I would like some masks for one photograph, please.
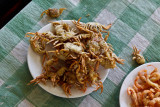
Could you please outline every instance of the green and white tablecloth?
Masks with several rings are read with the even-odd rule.
[[[141,51],[146,59],[148,59],[147,62],[152,62],[160,60],[160,0],[33,0],[21,11],[7,24],[0,30],[0,106],[9,107],[15,106],[24,107],[40,106],[53,107],[73,107],[77,106],[82,107],[98,107],[102,106],[107,107],[119,107],[119,93],[121,85],[124,79],[129,72],[138,66],[131,58],[132,48],[133,45],[137,46]],[[80,16],[83,22],[95,21],[106,25],[110,23],[114,23],[110,31],[110,36],[108,42],[112,44],[115,50],[114,52],[121,58],[125,59],[125,65],[118,65],[118,67],[110,71],[108,77],[103,84],[104,86],[104,90],[102,94],[99,95],[100,91],[92,93],[86,96],[79,98],[72,99],[62,98],[49,94],[37,85],[35,86],[28,86],[26,85],[32,78],[28,68],[27,61],[26,61],[28,45],[29,45],[28,38],[25,38],[24,36],[26,32],[35,32],[47,24],[51,21],[63,19],[66,20],[79,19]],[[56,19],[52,19],[45,16],[41,19],[40,16],[41,12],[49,8],[68,8],[64,12],[60,17]],[[85,15],[90,14],[90,17]]]

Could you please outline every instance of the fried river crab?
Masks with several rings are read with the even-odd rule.
[[[61,21],[61,23],[59,22],[52,22],[52,24],[54,31],[51,31],[42,33],[36,32],[37,33],[28,32],[25,36],[29,37],[30,45],[33,51],[38,54],[42,56],[42,71],[41,75],[37,76],[35,79],[31,80],[29,84],[33,84],[32,83],[36,84],[40,83],[40,82],[45,84],[47,81],[51,81],[53,85],[54,86],[55,86],[59,85],[63,90],[67,96],[72,94],[71,93],[70,88],[75,88],[80,90],[83,92],[85,92],[88,86],[92,86],[94,85],[96,89],[95,90],[101,89],[101,94],[103,90],[103,85],[99,76],[99,72],[97,71],[100,65],[107,69],[116,67],[116,62],[122,64],[124,60],[119,58],[113,53],[113,49],[111,45],[112,44],[106,43],[106,41],[109,35],[109,31],[108,31],[111,26],[111,23],[107,26],[105,26],[95,22],[81,23],[79,18],[79,20],[77,21],[72,21],[72,22],[75,26],[75,28],[70,27],[70,25]],[[101,37],[104,32],[106,34],[105,38]]]

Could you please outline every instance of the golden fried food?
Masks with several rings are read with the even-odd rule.
[[[160,73],[157,69],[157,68],[152,65],[148,65],[154,67],[154,69],[151,73],[147,73],[147,71],[148,70],[144,69],[138,72],[138,74],[134,82],[133,89],[132,87],[128,87],[127,92],[130,97],[132,101],[132,102],[131,106],[134,107],[159,107],[160,105],[160,81],[159,83],[160,79]]]
[[[44,13],[48,16],[53,18],[57,18],[58,17],[62,14],[65,9],[66,11],[66,8],[62,8],[58,9],[54,8],[53,9],[49,8],[49,9],[42,12],[41,17],[45,14]]]
[[[133,50],[133,55],[132,53],[133,57],[133,61],[134,60],[139,64],[144,64],[145,63],[145,59],[140,53],[140,49],[138,52],[138,50],[134,45]]]
[[[43,70],[42,74],[35,79],[31,80],[29,84],[34,83],[36,84],[42,82],[42,83],[46,83],[46,81],[51,81],[53,85],[54,86],[58,85],[61,86],[67,96],[72,94],[70,90],[73,86],[74,87],[84,92],[85,92],[88,86],[96,85],[97,86],[95,90],[97,90],[101,88],[101,93],[103,90],[103,85],[100,78],[99,74],[97,71],[99,67],[99,65],[101,65],[107,69],[116,67],[116,62],[123,64],[124,60],[119,58],[113,53],[113,49],[110,44],[106,43],[106,39],[104,40],[102,36],[102,32],[109,32],[108,29],[109,29],[111,25],[106,26],[100,25],[102,24],[92,22],[88,23],[80,23],[80,19],[77,21],[73,21],[73,22],[77,28],[77,30],[76,30],[72,28],[67,24],[63,22],[62,23],[56,22],[52,22],[52,26],[53,26],[55,30],[54,32],[38,33],[39,32],[33,33],[27,33],[27,37],[30,37],[30,44],[34,52],[38,53],[38,54],[42,55],[43,58],[42,63]],[[47,46],[51,46],[52,48],[48,50],[46,48]],[[109,33],[107,33],[107,37],[108,37]],[[60,64],[63,62],[65,64]],[[56,66],[59,65],[59,67]],[[34,35],[32,36],[29,35]]]

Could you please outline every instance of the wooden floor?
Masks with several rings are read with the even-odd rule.
[[[32,0],[0,0],[0,11],[1,9],[0,14],[0,30],[6,23],[7,25],[7,21],[8,22],[21,10]]]

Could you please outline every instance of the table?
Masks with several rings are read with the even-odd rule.
[[[30,107],[37,106],[39,107],[44,106],[59,107],[64,106],[69,107],[73,107],[77,106],[82,107],[98,107],[102,106],[107,107],[119,107],[119,93],[121,85],[124,79],[128,73],[138,66],[132,59],[131,55],[133,50],[132,47],[135,46],[142,51],[141,52],[146,59],[146,62],[155,62],[160,60],[160,44],[160,4],[159,0],[33,0],[9,22],[0,30],[0,96],[0,106],[9,106]],[[50,94],[45,91],[37,85],[36,86],[26,85],[32,78],[28,68],[27,61],[26,61],[28,45],[29,45],[28,38],[25,38],[24,36],[26,32],[35,32],[50,22],[47,21],[53,21],[62,19],[66,20],[79,19],[79,17],[82,17],[82,22],[88,22],[95,21],[106,25],[112,23],[112,27],[110,30],[110,34],[109,38],[107,42],[112,44],[116,54],[121,58],[125,59],[125,64],[121,65],[117,64],[117,68],[110,70],[108,77],[103,84],[104,86],[104,90],[102,94],[99,95],[100,91],[92,93],[86,96],[79,98],[71,99],[61,98]],[[46,16],[40,18],[41,12],[49,8],[68,8],[64,12],[59,18],[55,19],[50,18]],[[91,14],[88,17],[87,14]]]

